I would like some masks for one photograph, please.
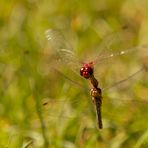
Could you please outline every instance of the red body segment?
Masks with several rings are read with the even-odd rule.
[[[88,64],[83,64],[83,65],[80,70],[80,75],[85,78],[87,79],[90,78],[93,74],[93,63],[86,63]]]

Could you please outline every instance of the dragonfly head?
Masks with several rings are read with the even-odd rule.
[[[90,63],[84,63],[80,70],[80,75],[86,79],[90,78],[93,74],[94,69],[93,68],[93,63],[92,62]]]

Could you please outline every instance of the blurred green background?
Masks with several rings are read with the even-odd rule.
[[[89,84],[86,80],[82,79],[70,70],[54,61],[54,50],[50,49],[44,33],[48,28],[52,28],[62,30],[68,41],[74,48],[76,54],[85,59],[100,53],[105,54],[114,52],[106,48],[112,40],[118,40],[118,34],[123,26],[128,26],[129,31],[132,35],[132,42],[129,38],[129,33],[124,36],[122,42],[118,42],[117,46],[112,45],[117,53],[119,48],[125,48],[137,45],[147,44],[148,36],[148,2],[145,0],[140,1],[136,0],[122,0],[118,1],[112,0],[87,0],[83,1],[75,0],[23,0],[19,1],[15,0],[1,0],[0,5],[0,101],[0,147],[18,148],[25,147],[42,148],[42,147],[65,148],[87,147],[90,148],[119,148],[123,147],[132,148],[148,148],[148,81],[147,72],[143,71],[123,84],[119,84],[118,87],[103,92],[102,114],[104,129],[98,130],[96,122],[95,111],[89,93]],[[114,83],[128,76],[141,67],[144,56],[148,54],[147,50],[138,49],[122,58],[117,57],[110,61],[97,65],[96,75],[100,83],[101,88],[109,86]],[[50,67],[58,68],[62,73],[54,70]],[[100,44],[102,39],[107,39],[105,43]],[[121,99],[124,102],[117,102]],[[138,100],[136,101],[125,101],[128,100]],[[100,47],[105,45],[105,49]],[[81,83],[80,86],[77,82]]]

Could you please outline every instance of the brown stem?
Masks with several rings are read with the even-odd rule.
[[[99,129],[102,129],[103,127],[102,121],[101,110],[101,106],[102,102],[101,98],[96,97],[95,99],[96,111],[98,124]]]

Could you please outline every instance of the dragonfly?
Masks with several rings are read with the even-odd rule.
[[[67,67],[69,67],[76,73],[85,79],[90,81],[91,87],[90,92],[92,99],[92,101],[95,107],[97,119],[98,128],[101,129],[103,128],[102,117],[101,113],[102,101],[102,91],[103,89],[99,86],[99,82],[95,76],[94,71],[97,69],[93,67],[95,67],[101,63],[105,61],[107,61],[116,57],[120,57],[126,55],[136,53],[137,51],[141,51],[143,49],[147,49],[147,45],[138,46],[127,49],[124,49],[120,51],[116,52],[111,52],[111,53],[95,57],[95,59],[88,62],[83,62],[78,59],[73,49],[65,40],[64,36],[60,32],[60,31],[53,29],[47,29],[45,33],[47,40],[49,41],[50,47],[55,53],[57,57],[57,61],[59,61],[59,63],[63,63],[67,65]],[[111,35],[107,37],[107,39],[100,44],[99,48],[102,48],[102,50],[105,48],[110,48],[114,43],[115,42],[119,41],[119,44],[126,41],[129,35],[129,33],[127,36],[123,36],[123,33],[120,37],[120,32],[118,35],[117,33],[115,38]],[[142,67],[132,74],[126,78],[119,81],[104,89],[106,89],[111,88],[120,84],[128,80],[132,77],[136,75],[141,72],[147,68],[147,65],[142,65]],[[43,104],[46,105],[46,103]]]

